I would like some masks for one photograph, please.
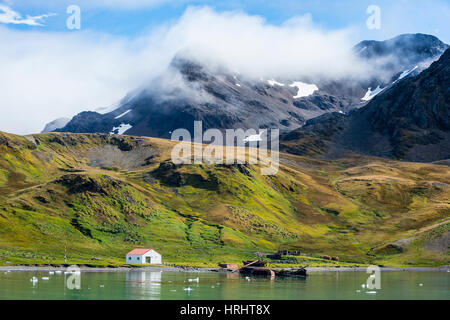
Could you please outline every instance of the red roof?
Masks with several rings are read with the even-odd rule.
[[[135,249],[126,254],[129,255],[143,255],[150,251],[151,250],[153,249]]]

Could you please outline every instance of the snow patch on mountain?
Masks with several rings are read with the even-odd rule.
[[[373,88],[369,87],[368,90],[365,95],[361,100],[365,101],[369,101],[373,98],[378,94],[384,90],[386,88],[380,88],[380,86],[376,86],[378,87],[373,91],[371,89]]]
[[[276,81],[272,79],[273,80],[270,80],[266,81],[270,84],[269,85],[273,86],[277,85],[280,86],[284,86],[284,84]]]
[[[130,110],[132,109],[128,110],[120,115],[114,118],[117,119],[121,118],[133,110]]]
[[[245,142],[257,142],[262,141],[262,136],[261,138],[262,134],[266,131],[265,130],[261,130],[263,131],[260,131],[260,133],[255,135],[251,135],[247,137],[244,139],[242,140]]]
[[[394,84],[406,77],[417,69],[418,69],[418,66],[415,66],[415,67],[409,70],[405,70],[399,77],[398,79],[393,82],[393,84]]]
[[[309,84],[301,82],[295,82],[291,84],[290,87],[296,87],[298,88],[298,92],[296,96],[292,97],[295,99],[309,96],[313,94],[314,92],[319,90],[317,86],[314,84]]]
[[[124,134],[127,130],[131,129],[133,127],[129,124],[125,124],[123,123],[118,127],[114,127],[110,133],[111,134],[116,134],[120,135]]]

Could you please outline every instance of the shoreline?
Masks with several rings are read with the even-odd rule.
[[[152,267],[119,267],[115,268],[101,267],[93,267],[81,266],[79,271],[86,272],[129,272],[142,271],[146,272],[150,271],[157,272],[169,272],[214,273],[231,273],[232,271],[228,269],[216,268],[175,267],[164,267],[160,266]],[[39,266],[0,266],[0,272],[19,272],[42,271],[42,272],[49,271],[65,271],[67,267]],[[380,271],[407,271],[430,272],[450,272],[450,266],[441,266],[439,267],[380,267]],[[307,272],[315,273],[322,272],[357,272],[366,271],[367,267],[306,267]],[[275,270],[294,270],[298,268],[269,268]]]

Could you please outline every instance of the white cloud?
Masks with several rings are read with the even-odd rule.
[[[24,19],[21,14],[13,10],[7,5],[0,4],[0,23],[9,24],[23,24],[33,26],[43,26],[43,23],[46,18],[56,15],[55,13],[44,14],[37,16],[31,16],[27,15]]]
[[[201,8],[193,7],[188,9],[182,17],[167,33],[165,41],[178,44],[188,54],[204,63],[208,63],[212,66],[217,65],[224,65],[243,74],[255,77],[292,77],[304,75],[336,77],[347,76],[364,67],[356,58],[350,50],[355,43],[351,40],[351,30],[324,31],[314,25],[310,15],[301,16],[290,19],[280,26],[269,24],[262,18],[258,16],[251,16],[242,12],[230,12],[218,13],[207,7]]]
[[[60,117],[71,117],[80,111],[91,110],[109,105],[119,100],[128,92],[139,86],[152,74],[161,70],[162,66],[167,65],[169,57],[165,58],[148,52],[138,41],[129,41],[122,39],[115,39],[104,35],[84,33],[51,33],[14,31],[0,27],[0,42],[9,44],[0,46],[0,126],[0,130],[20,134],[40,132],[46,123]]]
[[[111,105],[165,69],[175,54],[181,50],[211,67],[225,66],[232,70],[239,71],[242,76],[299,80],[303,76],[314,76],[345,77],[363,73],[364,67],[352,54],[351,48],[354,44],[350,39],[350,30],[327,32],[315,27],[309,16],[294,18],[279,26],[269,24],[260,16],[251,16],[241,12],[230,12],[218,13],[209,8],[189,8],[179,20],[159,27],[146,36],[138,39],[126,39],[83,31],[75,33],[63,33],[30,31],[24,32],[0,27],[0,42],[9,44],[0,48],[0,130],[22,134],[41,131],[46,123],[56,118],[72,116],[81,111],[90,110]]]

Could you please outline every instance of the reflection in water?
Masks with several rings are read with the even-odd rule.
[[[239,278],[239,274],[238,272],[235,272],[231,273],[227,273],[226,276],[227,279],[237,279]]]
[[[134,271],[126,273],[125,286],[126,289],[130,295],[137,297],[140,299],[160,299],[161,293],[161,278],[162,272],[152,272]]]
[[[200,273],[141,271],[117,272],[81,272],[81,288],[77,290],[70,290],[66,287],[64,275],[40,271],[28,271],[24,272],[0,272],[0,300],[5,299],[89,299],[158,299],[191,300],[214,299],[248,300],[261,299],[265,300],[276,299],[388,299],[450,299],[450,272],[413,272],[391,271],[381,272],[381,290],[368,290],[366,284],[368,276],[366,272],[311,272],[308,278],[284,277],[276,277],[272,279],[265,277],[247,277],[243,275],[226,273]],[[34,276],[38,281],[32,281]]]

